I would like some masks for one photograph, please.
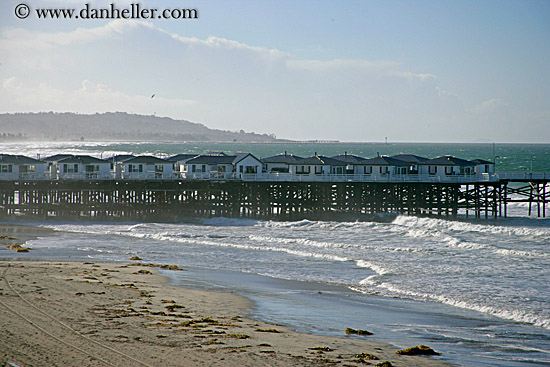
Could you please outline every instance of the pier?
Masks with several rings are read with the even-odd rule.
[[[485,182],[300,182],[225,180],[31,180],[4,181],[0,183],[0,218],[54,219],[69,220],[77,219],[86,220],[126,221],[145,220],[177,221],[189,217],[224,217],[293,220],[300,219],[329,220],[368,220],[370,214],[390,213],[443,218],[455,218],[460,214],[475,218],[498,218],[507,216],[507,204],[513,202],[529,202],[529,215],[535,207],[539,217],[545,217],[550,194],[546,189],[549,179],[515,178],[511,177]]]

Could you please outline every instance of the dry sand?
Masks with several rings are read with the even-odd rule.
[[[291,366],[361,366],[388,361],[394,366],[443,366],[448,364],[435,358],[397,355],[392,347],[370,341],[372,337],[343,336],[339,338],[297,333],[283,326],[260,322],[244,317],[251,305],[248,299],[235,295],[187,289],[166,284],[166,279],[147,266],[98,263],[55,263],[24,261],[0,261],[0,363],[8,361],[20,366]],[[379,360],[356,361],[359,353],[374,354]],[[327,350],[312,349],[321,347]]]

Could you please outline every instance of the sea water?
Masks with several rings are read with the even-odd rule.
[[[256,316],[309,332],[338,335],[347,327],[367,329],[375,333],[374,338],[402,347],[425,343],[443,353],[443,358],[462,366],[517,366],[550,365],[550,219],[527,217],[526,204],[511,203],[508,209],[509,218],[493,220],[449,220],[398,215],[370,222],[295,221],[291,222],[221,218],[182,218],[180,223],[37,223],[58,231],[55,236],[47,236],[31,241],[30,246],[36,249],[35,255],[111,261],[125,261],[135,254],[147,262],[176,264],[188,268],[189,272],[168,272],[174,283],[240,293],[254,300]],[[139,153],[169,154],[194,150],[207,151],[206,145],[176,149],[176,144],[94,144],[64,143],[24,148],[53,154],[68,150],[85,154]],[[269,146],[253,145],[257,155],[267,156],[277,149],[307,155],[309,149],[318,149],[319,154],[333,155],[349,148],[348,153],[369,156],[366,152],[383,146],[360,145],[362,150],[338,145],[322,145],[318,147]],[[548,145],[497,148],[497,153],[516,161],[537,155],[539,170],[548,171]],[[431,156],[446,154],[442,145],[409,145],[395,147],[388,154],[403,152]],[[454,146],[452,153],[464,158],[477,158],[484,149],[493,155],[492,146]],[[252,150],[241,147],[233,147],[233,151]]]

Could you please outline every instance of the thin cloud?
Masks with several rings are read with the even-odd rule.
[[[501,107],[505,107],[509,105],[507,102],[499,98],[492,98],[488,100],[478,104],[473,108],[469,110],[471,112],[477,114],[481,114],[495,111],[501,108]]]

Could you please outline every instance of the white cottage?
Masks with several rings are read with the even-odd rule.
[[[411,154],[400,154],[389,157],[391,158],[400,160],[408,163],[407,172],[408,175],[417,175],[422,173],[420,168],[422,164],[430,160],[431,159]]]
[[[478,175],[486,174],[490,175],[495,173],[495,163],[493,162],[481,159],[475,159],[471,161],[471,162],[475,164],[475,174]]]
[[[74,155],[56,161],[55,166],[57,177],[60,179],[100,179],[102,180],[111,178],[110,167],[109,163],[101,159],[86,155]]]
[[[122,155],[116,155],[109,158],[104,159],[105,161],[109,163],[111,176],[116,179],[120,179],[122,178],[123,168],[123,162],[130,159],[135,158],[135,156],[130,154],[126,154]]]
[[[315,179],[323,177],[325,179],[332,175],[341,175],[345,174],[346,166],[347,166],[346,162],[320,155],[314,155],[314,156],[297,160],[293,162],[289,163],[289,168],[290,174],[301,179]]]
[[[228,179],[235,178],[242,179],[246,177],[249,178],[262,172],[262,162],[253,155],[249,153],[238,153],[235,155],[227,155],[221,152],[200,155],[183,162],[183,174],[185,178],[194,179]]]
[[[0,154],[0,180],[29,180],[44,179],[47,167],[47,163],[21,155]]]
[[[234,167],[235,171],[241,179],[246,179],[244,178],[255,176],[262,173],[262,169],[263,165],[262,161],[260,160],[250,153],[237,153],[232,163]]]
[[[364,174],[364,163],[367,159],[356,155],[350,154],[344,153],[346,154],[342,154],[331,157],[332,158],[346,163],[345,173],[347,174],[360,175]]]
[[[367,178],[367,179],[376,181],[379,180],[385,181],[394,178],[402,178],[406,176],[409,165],[410,164],[404,161],[386,156],[381,156],[377,157],[364,160],[361,164],[363,168],[363,173]]]
[[[260,159],[263,164],[263,172],[268,173],[289,173],[289,164],[303,159],[303,158],[286,152],[283,154],[278,154],[278,155]]]
[[[122,170],[122,179],[173,179],[177,178],[173,169],[173,163],[157,157],[151,156],[138,156],[122,162],[123,169]]]
[[[448,155],[432,159],[429,160],[420,164],[419,165],[422,174],[427,174],[430,176],[438,178],[449,178],[453,176],[470,176],[475,174],[475,168],[476,164],[470,161]]]
[[[198,156],[200,154],[189,153],[191,154],[179,154],[165,158],[166,161],[171,162],[172,162],[173,166],[174,173],[179,177],[181,177],[184,172],[185,168],[185,162],[188,160]]]

